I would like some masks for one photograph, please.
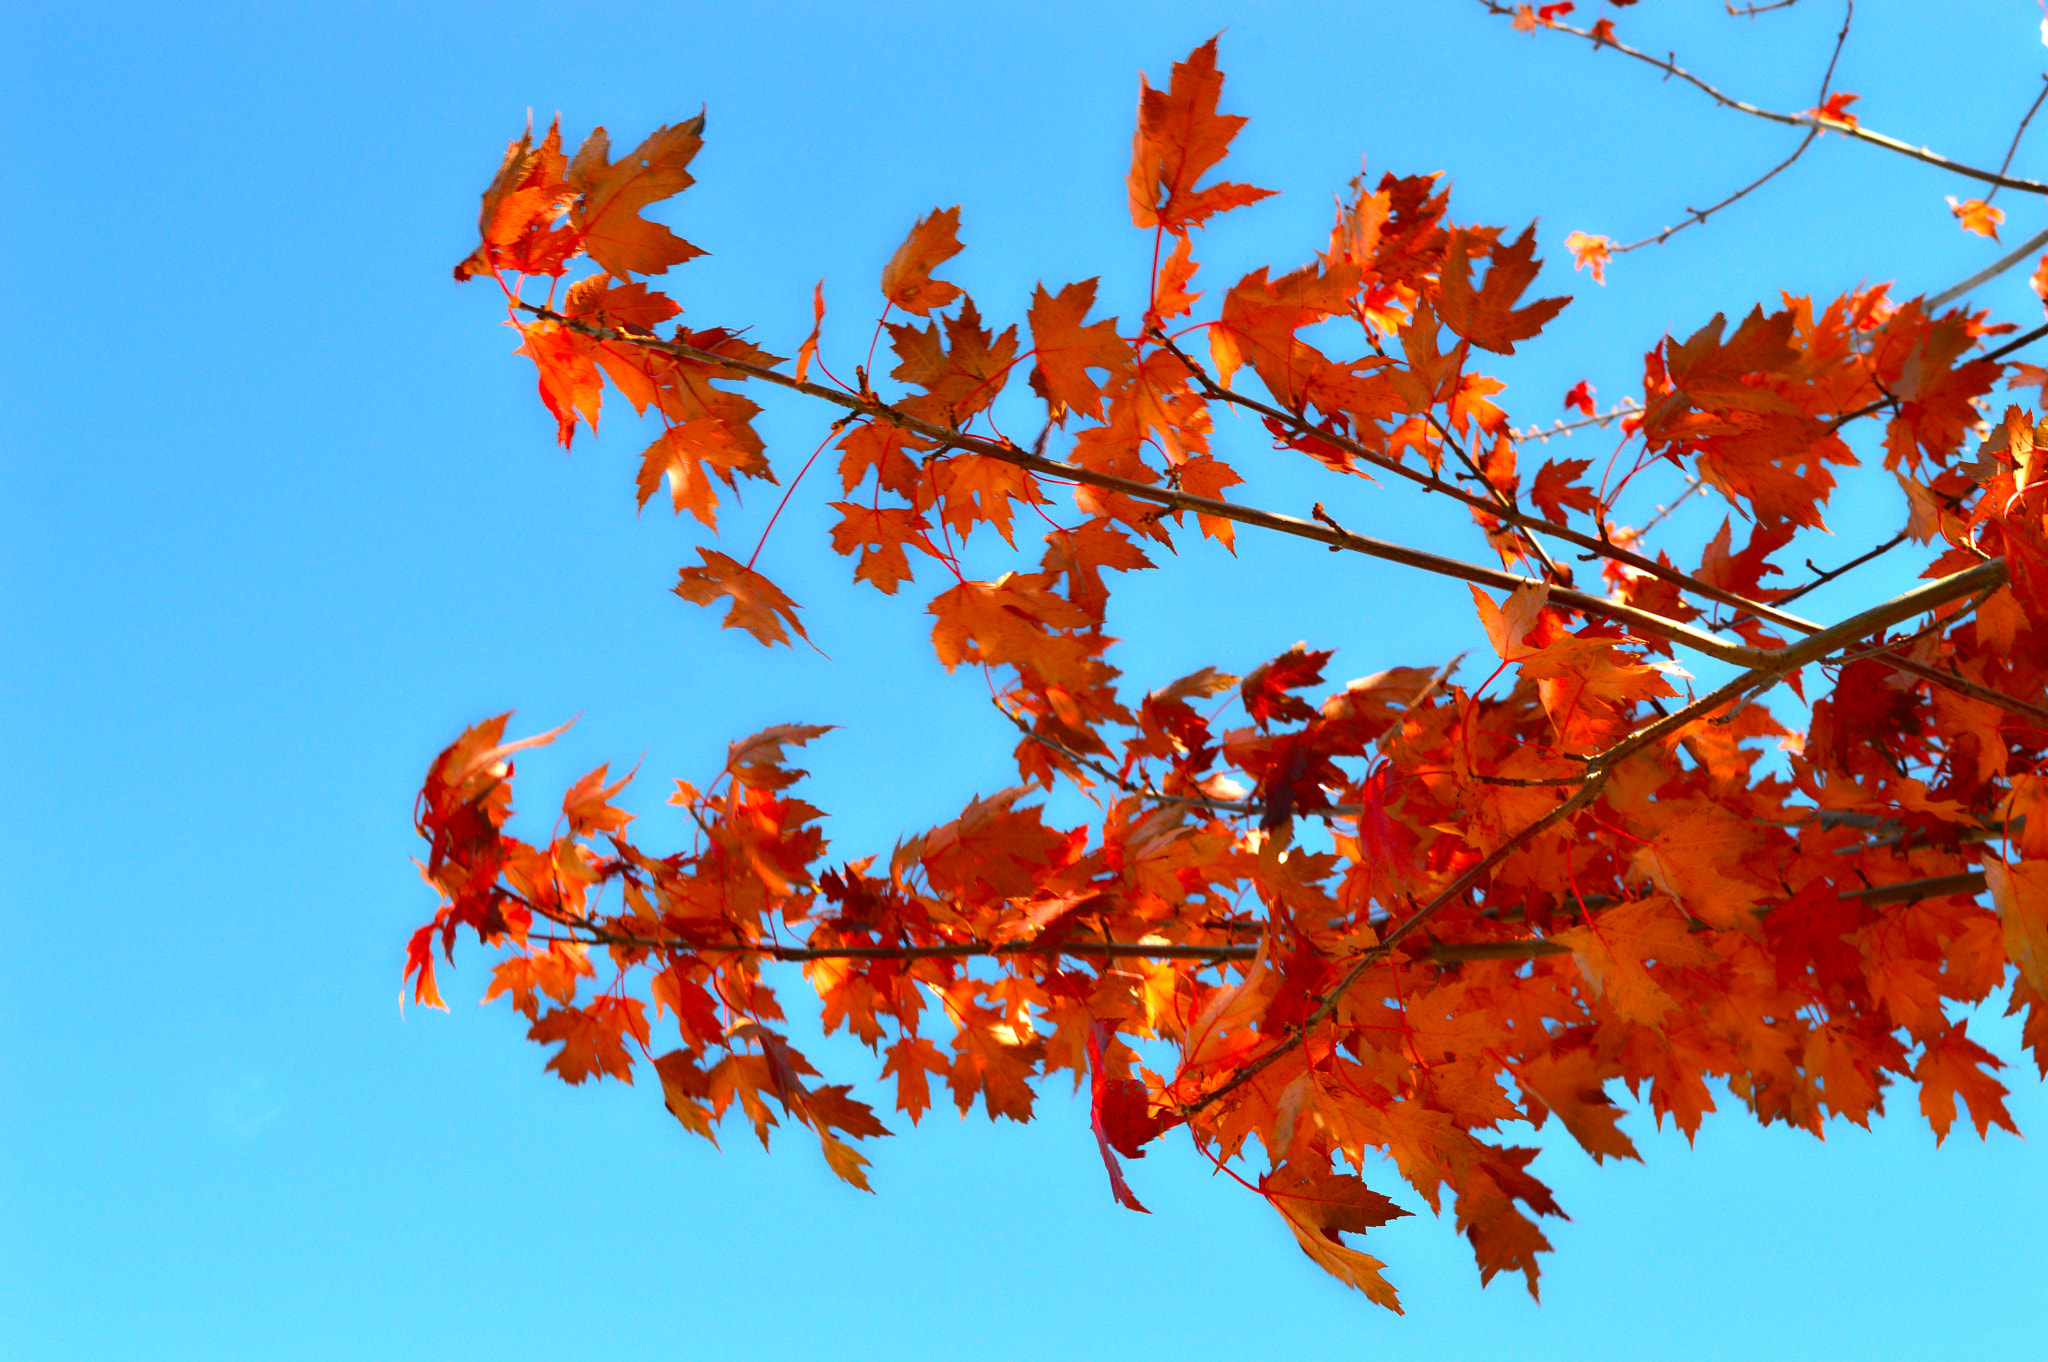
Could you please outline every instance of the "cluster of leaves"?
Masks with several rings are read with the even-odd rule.
[[[1305,266],[1245,275],[1197,322],[1195,229],[1269,191],[1205,180],[1244,121],[1222,113],[1213,39],[1140,97],[1129,204],[1156,262],[1139,321],[1092,320],[1097,281],[1035,290],[1019,330],[996,330],[938,268],[959,251],[957,209],[922,218],[881,276],[898,395],[822,375],[823,300],[793,369],[726,329],[656,331],[680,309],[640,280],[700,253],[638,211],[686,186],[703,119],[660,130],[615,164],[600,128],[570,161],[555,130],[514,143],[484,199],[481,244],[456,275],[500,280],[564,442],[598,419],[602,381],[662,422],[638,482],[715,528],[719,482],[772,477],[749,399],[714,383],[771,385],[836,405],[842,491],[832,543],[879,592],[895,596],[927,559],[950,580],[929,602],[937,657],[989,673],[1016,728],[1019,781],[889,854],[833,862],[786,753],[826,730],[786,725],[734,744],[715,781],[674,794],[696,830],[686,851],[641,850],[602,766],[572,786],[545,845],[509,835],[512,771],[504,715],[474,727],[433,763],[417,808],[440,910],[412,939],[406,969],[419,1002],[438,1004],[434,957],[464,928],[504,953],[493,975],[568,1083],[652,1069],[677,1120],[707,1138],[736,1106],[765,1144],[779,1119],[809,1127],[840,1177],[867,1187],[859,1140],[889,1133],[847,1084],[827,1084],[791,1042],[764,964],[800,960],[828,1034],[844,1027],[873,1050],[912,1124],[941,1080],[956,1106],[1022,1121],[1053,1074],[1085,1084],[1113,1195],[1141,1210],[1120,1163],[1172,1128],[1275,1208],[1319,1265],[1396,1310],[1379,1261],[1344,1240],[1405,1213],[1361,1177],[1381,1155],[1434,1211],[1447,1194],[1485,1280],[1510,1270],[1536,1289],[1543,1217],[1564,1214],[1510,1130],[1556,1119],[1596,1159],[1637,1157],[1611,1090],[1617,1080],[1692,1136],[1722,1083],[1759,1119],[1819,1132],[1830,1115],[1866,1124],[1902,1080],[1944,1137],[1963,1104],[1978,1132],[2010,1124],[1994,1058],[1949,1011],[2009,986],[2036,1061],[2048,1073],[2048,679],[2048,429],[2015,408],[1984,438],[1977,406],[2009,367],[1979,352],[1986,318],[1864,289],[1818,306],[1803,297],[1654,346],[1617,460],[1547,459],[1523,485],[1519,442],[1479,361],[1535,339],[1566,299],[1524,299],[1538,272],[1533,231],[1456,224],[1438,176],[1360,180]],[[1225,545],[1244,524],[1467,579],[1498,665],[1469,687],[1448,666],[1400,666],[1332,689],[1328,653],[1300,646],[1237,677],[1213,667],[1136,696],[1107,661],[1108,573],[1148,570],[1188,516]],[[1225,501],[1241,480],[1211,442],[1219,403],[1255,412],[1274,441],[1345,477],[1399,476],[1465,504],[1502,567],[1449,560]],[[1787,613],[1774,555],[1824,516],[1839,473],[1862,465],[1843,429],[1882,420],[1882,476],[1904,488],[1930,585],[1826,629]],[[1727,520],[1689,571],[1614,517],[1622,492],[1658,461],[1679,465],[1749,522],[1741,549]],[[706,548],[675,589],[769,643],[803,632],[795,603],[749,563]],[[1031,448],[995,429],[990,407],[1020,368],[1048,418]],[[967,577],[960,547],[986,529],[1024,558],[994,581]],[[1100,818],[1058,828],[1030,796],[1065,781],[1091,794]],[[1677,649],[1737,664],[1735,680],[1695,696]],[[1545,541],[1599,555],[1605,592],[1582,591]],[[1813,703],[1802,733],[1760,703],[1779,680]],[[1301,333],[1347,323],[1355,354],[1336,359]],[[554,292],[576,258],[600,270]],[[1179,340],[1206,331],[1206,364]]]

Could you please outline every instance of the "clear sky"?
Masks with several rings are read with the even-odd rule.
[[[643,0],[141,4],[0,2],[1,102],[17,138],[17,285],[0,346],[0,762],[6,781],[0,933],[14,961],[0,1006],[0,1354],[10,1358],[975,1357],[1833,1358],[2038,1356],[2043,1164],[2018,1138],[1960,1133],[1938,1150],[1909,1093],[1874,1130],[1762,1131],[1726,1102],[1696,1145],[1627,1117],[1647,1163],[1597,1168],[1552,1126],[1539,1166],[1574,1219],[1555,1228],[1540,1308],[1508,1279],[1481,1291],[1465,1244],[1389,1176],[1379,1182],[1420,1214],[1371,1236],[1410,1312],[1396,1319],[1325,1278],[1266,1209],[1170,1139],[1130,1172],[1150,1218],[1112,1205],[1081,1106],[1050,1093],[1028,1128],[937,1112],[874,1151],[874,1198],[839,1185],[800,1138],[766,1156],[737,1128],[719,1151],[682,1133],[647,1085],[560,1085],[507,1007],[476,1008],[487,971],[473,949],[444,980],[453,1014],[399,1009],[402,943],[434,905],[412,868],[411,800],[428,760],[468,722],[516,706],[518,732],[584,715],[570,738],[519,763],[533,808],[590,765],[644,761],[636,831],[660,845],[670,778],[707,779],[731,738],[784,719],[843,725],[807,753],[838,856],[876,850],[1007,781],[1008,734],[976,676],[947,677],[930,657],[920,595],[879,602],[823,544],[830,480],[801,489],[762,557],[831,657],[762,649],[667,593],[695,526],[632,507],[633,429],[561,455],[489,286],[448,279],[473,242],[477,194],[529,111],[629,141],[709,105],[708,145],[669,220],[711,254],[670,276],[693,325],[750,326],[768,348],[794,354],[822,276],[841,362],[865,342],[879,268],[918,214],[959,202],[967,251],[947,270],[997,319],[1019,320],[1031,286],[1101,275],[1107,311],[1135,312],[1149,243],[1129,226],[1123,184],[1137,84],[1221,29],[1226,108],[1252,116],[1230,172],[1284,195],[1224,220],[1197,248],[1212,289],[1261,262],[1291,268],[1320,243],[1335,194],[1358,169],[1450,172],[1457,221],[1540,225],[1550,291],[1578,293],[1542,343],[1500,368],[1516,424],[1553,420],[1571,383],[1622,396],[1658,335],[1794,293],[1893,278],[1902,294],[1945,288],[2001,250],[1958,231],[1941,196],[1974,192],[1932,170],[1828,137],[1796,170],[1707,226],[1614,265],[1604,291],[1568,269],[1566,231],[1639,237],[1743,183],[1797,140],[1578,43],[1524,35],[1452,1],[790,4]],[[1119,596],[1117,664],[1146,686],[1212,662],[1239,672],[1301,639],[1339,650],[1333,677],[1440,660],[1480,639],[1464,588],[1247,536],[1236,561],[1202,545]],[[2032,0],[1864,3],[1837,78],[1871,127],[1995,165],[2048,65]],[[1773,108],[1808,107],[1841,9],[1817,0],[1749,22],[1706,0],[1655,0],[1614,14],[1621,28]],[[1396,492],[1345,487],[1347,524],[1476,558],[1472,527]],[[1332,487],[1225,426],[1244,500],[1298,513]],[[1818,560],[1837,561],[1895,529],[1903,511],[1883,493],[1839,503]],[[817,413],[778,404],[762,425],[785,471],[824,433]],[[1920,563],[1896,561],[1812,605],[1825,618],[1907,582]],[[2048,1097],[2024,1060],[2007,1071],[2021,1128],[2048,1130]],[[2021,272],[1978,298],[2024,326],[2041,318]],[[827,1042],[814,1057],[843,1078],[874,1073],[865,1051]],[[751,497],[724,546],[749,550],[770,505]],[[1971,1028],[2018,1061],[2017,1032],[1992,1009]],[[2010,194],[2008,243],[2042,226],[2039,204]],[[2037,129],[2015,168],[2048,175],[2048,130]]]

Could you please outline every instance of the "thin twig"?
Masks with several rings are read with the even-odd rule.
[[[2042,73],[2043,85],[2042,89],[2018,125],[2007,153],[1999,168],[2001,175],[2009,168],[2025,131],[2032,118],[2041,106],[2044,100],[2048,100],[2048,73]],[[1996,185],[1983,201],[1988,205],[1998,192]]]
[[[1037,455],[1011,443],[963,433],[904,413],[872,396],[844,393],[798,380],[769,368],[727,357],[678,342],[633,335],[566,317],[548,308],[520,302],[520,309],[597,340],[656,350],[801,392],[867,417],[888,422],[939,444],[1006,462],[1038,474],[1108,490],[1173,511],[1191,512],[1302,538],[1456,579],[1512,592],[1526,586],[1550,586],[1544,581],[1330,528],[1308,520],[1200,496]],[[1711,657],[1745,667],[1755,665],[1767,654],[1744,645],[1734,644],[1646,610],[1573,589],[1550,587],[1552,604],[1575,611],[1605,617]],[[1626,555],[1586,536],[1567,536],[1633,565],[1638,556]],[[1733,603],[1765,614],[1771,608],[1737,597]],[[1715,600],[1723,594],[1695,583],[1691,588]],[[1657,576],[1673,571],[1641,559]]]
[[[1982,358],[1995,361],[2024,347],[2048,335],[2048,324],[2043,324],[1986,353]]]
[[[1824,570],[1813,564],[1810,558],[1806,561],[1806,566],[1817,574],[1814,579],[1796,588],[1787,591],[1776,600],[1781,603],[1805,595],[1856,568],[1881,556],[1905,541],[1910,536],[1907,530],[1901,530],[1898,534],[1881,544],[1834,569]]]
[[[1429,490],[1510,523],[1565,541],[1704,598],[1754,613],[1794,629],[1817,629],[1819,625],[1790,616],[1779,616],[1771,606],[1711,586],[1666,565],[1618,546],[1608,539],[1591,536],[1548,520],[1502,510],[1497,504],[1372,449],[1355,440],[1316,427],[1299,415],[1221,386],[1205,368],[1162,333],[1159,342],[1182,362],[1208,397],[1247,409],[1291,428],[1298,436],[1328,444]]]
[[[1981,285],[2026,261],[2037,251],[2048,245],[2048,229],[2045,229],[1993,263],[1953,286],[1924,300],[1923,307],[1929,312],[1953,302]]]
[[[1663,244],[1676,234],[1690,227],[1703,224],[1715,213],[1735,203],[1761,187],[1797,161],[1819,136],[1818,130],[1809,130],[1805,137],[1787,157],[1755,180],[1706,209],[1688,208],[1686,220],[1666,227],[1651,236],[1623,245],[1609,247],[1609,255],[1620,255],[1648,246]]]
[[[1551,427],[1531,426],[1526,430],[1516,431],[1511,426],[1507,429],[1510,437],[1520,443],[1536,440],[1547,443],[1550,437],[1568,435],[1580,429],[1595,426],[1605,428],[1613,422],[1642,412],[1641,404],[1631,397],[1624,397],[1608,412],[1567,422],[1560,418]]]
[[[1593,41],[1596,50],[1605,48],[1634,59],[1694,86],[1721,106],[1782,125],[1831,131],[1908,157],[1964,177],[2037,195],[2048,196],[2048,183],[2009,176],[1970,165],[1853,124],[1806,114],[1789,114],[1768,110],[1732,97],[1667,58],[1659,58],[1606,35],[1596,35],[1590,30],[1552,20],[1545,27]],[[1477,0],[1490,14],[1512,18],[1516,11],[1497,0]]]

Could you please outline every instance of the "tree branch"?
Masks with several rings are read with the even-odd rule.
[[[1767,110],[1729,95],[1678,65],[1673,58],[1659,58],[1612,38],[1594,34],[1591,30],[1552,20],[1545,26],[1592,41],[1597,49],[1608,48],[1692,85],[1720,105],[1757,118],[1787,126],[1836,132],[1967,178],[2036,195],[2048,196],[2048,183],[2009,176],[1970,165],[1859,126],[1806,114],[1790,114]],[[1478,0],[1490,14],[1513,18],[1514,10],[1496,0]]]
[[[1601,538],[1503,507],[1496,501],[1476,496],[1451,483],[1372,449],[1351,438],[1322,430],[1298,415],[1220,385],[1207,370],[1164,335],[1156,335],[1161,344],[1183,362],[1206,395],[1282,423],[1301,436],[1332,445],[1415,484],[1518,527],[1551,536],[1697,595],[1794,629],[1817,630],[1818,625],[1778,611],[1774,607],[1700,582],[1691,576]]]
[[[845,393],[798,380],[770,368],[725,357],[678,342],[628,334],[563,316],[546,307],[520,303],[520,309],[595,339],[653,349],[804,393],[865,417],[886,421],[945,446],[1007,462],[1038,474],[1113,491],[1169,510],[1192,512],[1289,535],[1468,582],[1511,591],[1527,586],[1550,586],[1538,579],[1456,560],[1277,513],[1198,496],[1034,454],[1011,443],[962,433],[913,417],[873,397]],[[1562,607],[1607,618],[1706,655],[1741,666],[1753,666],[1768,655],[1765,651],[1723,641],[1689,626],[1642,609],[1572,589],[1551,587],[1551,601]],[[1742,606],[1762,612],[1770,608],[1745,601]]]

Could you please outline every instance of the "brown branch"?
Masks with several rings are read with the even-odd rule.
[[[1790,114],[1767,110],[1729,95],[1678,65],[1673,58],[1658,58],[1613,38],[1594,34],[1591,30],[1552,20],[1545,27],[1587,39],[1598,49],[1608,48],[1694,86],[1721,106],[1785,126],[1832,131],[1964,177],[2037,195],[2048,196],[2048,183],[2014,177],[1976,167],[1850,123],[1821,118],[1810,114]],[[1490,14],[1512,18],[1515,11],[1498,0],[1478,0]]]
[[[1293,536],[1464,581],[1510,591],[1527,586],[1548,586],[1541,580],[1465,562],[1339,530],[1310,521],[1140,482],[1035,454],[1008,442],[965,434],[906,414],[873,397],[845,393],[796,379],[766,367],[726,357],[682,343],[629,334],[569,318],[544,307],[521,303],[520,309],[598,340],[641,346],[758,379],[832,403],[861,416],[886,421],[940,444],[1013,464],[1038,474],[1109,490],[1170,510],[1196,513]],[[1765,651],[1726,642],[1689,626],[1642,609],[1572,589],[1552,587],[1550,601],[1560,607],[1608,618],[1706,655],[1741,666],[1753,666],[1769,655]],[[1765,611],[1770,608],[1744,601],[1744,607]]]
[[[742,954],[791,963],[831,959],[894,960],[993,958],[1012,956],[1069,956],[1090,958],[1249,961],[1256,958],[1259,946],[1251,944],[1192,945],[1180,943],[1129,943],[1083,939],[1058,942],[1028,941],[997,943],[978,941],[921,946],[785,946],[772,943],[698,943],[678,938],[657,938],[613,931],[585,923],[586,935],[557,936],[532,932],[527,939],[588,945],[617,945],[690,954]],[[1570,948],[1547,940],[1533,939],[1434,944],[1415,953],[1415,958],[1447,964],[1506,959],[1523,959],[1567,952]]]
[[[1609,248],[1609,255],[1624,254],[1646,246],[1663,244],[1676,234],[1690,227],[1703,224],[1715,213],[1734,204],[1767,183],[1798,160],[1819,136],[1819,129],[1812,129],[1786,158],[1752,182],[1706,209],[1687,208],[1688,219],[1666,227],[1657,233],[1634,242]]]
[[[2048,335],[2048,324],[2043,324],[1986,353],[1982,358],[1989,360],[1998,360]]]
[[[1778,604],[1805,595],[1856,568],[1879,557],[1905,541],[1909,533],[1903,529],[1892,538],[1836,568],[1829,570],[1820,568],[1808,559],[1805,566],[1817,574],[1813,580],[1788,591],[1777,599]]]
[[[1580,429],[1595,426],[1604,428],[1616,420],[1640,413],[1644,409],[1633,399],[1625,396],[1608,412],[1567,422],[1560,418],[1549,428],[1532,425],[1527,430],[1517,431],[1510,426],[1508,434],[1520,444],[1536,439],[1547,444],[1551,437],[1567,435]]]
[[[2041,106],[2044,100],[2048,100],[2048,73],[2042,73],[2043,86],[2017,127],[2007,153],[1999,168],[2001,175],[2009,168],[2026,129],[2032,118]],[[1994,198],[1999,188],[1995,186],[1985,198],[1986,205]]]
[[[1181,361],[1208,397],[1247,409],[1285,425],[1303,437],[1327,443],[1428,490],[1446,496],[1503,521],[1562,540],[1704,598],[1750,612],[1790,628],[1810,630],[1821,626],[1775,611],[1773,607],[1700,582],[1686,574],[1614,544],[1611,540],[1585,534],[1548,520],[1505,510],[1497,503],[1471,494],[1453,484],[1374,450],[1353,439],[1320,429],[1299,415],[1221,386],[1205,368],[1161,333],[1158,341]]]
[[[638,345],[718,367],[825,400],[860,415],[892,422],[938,443],[1009,462],[1044,475],[1111,490],[1172,510],[1190,511],[1295,536],[1458,579],[1512,591],[1541,581],[1371,539],[1329,526],[1142,483],[1036,455],[1011,444],[963,434],[906,415],[872,397],[849,394],[795,379],[774,370],[685,345],[594,326],[532,304],[518,303],[519,308],[598,340]],[[1662,616],[1571,589],[1552,588],[1550,600],[1563,607],[1607,617],[1709,656],[1753,669],[1794,650],[1762,650],[1728,643]],[[1991,689],[1895,657],[1888,663],[1929,681],[2016,712],[2047,718],[2048,713]],[[1754,612],[1757,616],[1821,637],[1819,626],[1729,593],[1718,593],[1679,574],[1679,579],[1700,594]],[[1623,562],[1641,561],[1659,577],[1671,570],[1574,532],[1560,537],[1589,542]],[[1998,558],[1944,582],[1992,568],[2003,582],[2004,561]],[[1801,653],[1801,659],[1771,673],[1774,677],[1816,659]],[[2007,350],[2048,333],[2046,325],[2010,344]]]
[[[2027,261],[2035,252],[2048,244],[2048,230],[2044,230],[2019,245],[2006,255],[1955,285],[1925,300],[1923,305],[1929,312],[1954,301],[1982,284]]]
[[[1928,878],[1869,888],[1840,895],[1844,899],[1859,899],[1872,906],[1913,902],[1956,894],[1975,894],[1983,892],[1987,886],[1985,873],[1981,870]]]
[[[1361,957],[1308,1017],[1272,1048],[1200,1099],[1177,1108],[1185,1120],[1246,1083],[1303,1043],[1316,1027],[1333,1015],[1343,996],[1359,979],[1444,907],[1462,899],[1482,878],[1543,831],[1589,805],[1601,792],[1611,771],[1630,755],[1803,666],[1821,659],[1842,646],[1943,603],[2005,581],[2005,564],[2000,558],[1921,586],[1770,654],[1767,664],[1756,666],[1706,696],[1640,730],[1587,761],[1587,781],[1577,792],[1526,826],[1464,872]]]

